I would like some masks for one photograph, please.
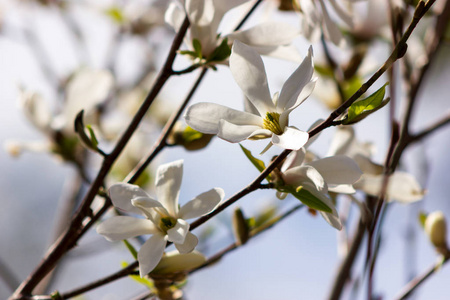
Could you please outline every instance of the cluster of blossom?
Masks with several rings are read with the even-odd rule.
[[[276,197],[282,200],[289,196],[298,199],[313,213],[317,212],[334,228],[341,230],[345,227],[338,213],[339,195],[356,195],[359,190],[364,196],[379,197],[404,203],[411,203],[422,199],[426,192],[413,175],[401,170],[387,174],[386,167],[373,161],[373,145],[357,141],[353,125],[385,105],[384,90],[379,103],[367,105],[357,112],[348,106],[340,115],[334,137],[326,155],[322,158],[308,148],[320,135],[311,132],[325,121],[320,120],[313,124],[307,132],[292,125],[298,123],[291,113],[312,95],[318,82],[332,79],[340,84],[340,100],[336,108],[347,100],[343,95],[351,95],[357,90],[351,85],[361,79],[362,60],[368,49],[359,50],[382,34],[382,23],[368,29],[370,33],[362,32],[360,24],[344,6],[351,7],[355,1],[296,0],[290,2],[300,17],[299,28],[282,22],[264,22],[244,30],[220,31],[222,18],[231,10],[247,11],[255,2],[246,0],[186,0],[168,2],[152,1],[152,10],[130,9],[121,11],[116,8],[108,10],[108,14],[122,27],[122,31],[145,37],[155,28],[163,26],[163,20],[178,33],[189,20],[189,26],[184,37],[184,48],[176,53],[186,58],[191,67],[181,72],[173,71],[170,75],[187,73],[198,68],[216,70],[220,66],[228,69],[247,100],[246,109],[242,111],[215,103],[201,102],[188,106],[184,115],[185,126],[173,123],[171,136],[164,141],[168,146],[180,145],[191,151],[204,148],[214,136],[231,143],[268,139],[268,144],[260,153],[261,158],[273,146],[281,148],[286,158],[267,175],[268,187],[276,191]],[[147,119],[143,130],[135,133],[129,145],[132,149],[126,167],[117,164],[115,178],[107,178],[108,194],[105,198],[111,200],[116,215],[104,219],[95,227],[98,233],[111,241],[120,241],[142,236],[146,238],[137,253],[140,278],[167,268],[185,272],[205,263],[204,256],[194,251],[200,240],[190,231],[189,219],[197,219],[212,214],[226,203],[224,189],[216,187],[200,194],[180,207],[179,203],[184,161],[180,160],[159,165],[154,175],[152,170],[147,170],[147,180],[135,184],[120,182],[140,161],[149,135],[162,125],[154,121],[162,113],[156,112],[152,121]],[[132,112],[123,118],[130,120],[136,112],[135,103],[124,105],[127,95],[138,101],[147,90],[141,87],[151,81],[143,76],[140,82],[131,88],[119,89],[113,71],[84,69],[72,74],[64,85],[64,105],[60,112],[53,112],[39,94],[26,90],[20,91],[20,104],[24,114],[32,124],[49,139],[45,146],[36,146],[36,143],[9,141],[5,146],[11,154],[18,155],[23,149],[48,151],[79,167],[87,181],[86,148],[107,157],[100,147],[120,138],[121,129],[110,125],[118,116],[105,113],[114,104],[122,105],[120,115],[127,109]],[[342,50],[353,42],[352,58],[346,62],[341,77],[327,74],[332,68],[324,70],[314,64],[313,46],[309,47],[306,56],[300,55],[293,41],[301,35],[313,43],[321,36],[323,44],[331,43]],[[298,66],[275,94],[269,91],[269,82],[261,55],[298,62]],[[426,229],[437,249],[446,256],[445,221],[442,216],[430,215]],[[364,218],[367,211],[363,202],[352,196]],[[150,179],[154,179],[155,199],[148,194]],[[166,252],[167,245],[174,244],[178,254]],[[260,161],[248,154],[250,162]],[[348,27],[346,33],[339,27],[343,24]],[[376,1],[368,1],[371,6]]]

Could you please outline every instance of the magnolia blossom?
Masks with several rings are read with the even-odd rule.
[[[24,90],[20,90],[19,99],[19,105],[27,119],[34,127],[53,140],[56,132],[60,133],[66,138],[75,136],[74,127],[74,121],[76,116],[81,110],[85,109],[85,121],[90,124],[96,123],[96,107],[101,103],[107,99],[113,87],[113,76],[109,71],[84,69],[74,74],[73,78],[68,83],[65,90],[65,101],[61,112],[57,114],[53,112],[47,102],[42,96],[35,92]],[[20,153],[21,149],[33,150],[47,150],[51,148],[51,143],[44,143],[9,141],[7,147],[11,149],[15,153]]]
[[[172,26],[175,30],[179,29],[187,13],[190,22],[190,26],[186,35],[186,43],[191,51],[196,49],[193,44],[195,39],[200,43],[202,55],[207,61],[226,38],[228,42],[230,48],[234,40],[238,40],[253,47],[261,54],[297,61],[302,60],[296,49],[290,45],[294,38],[298,37],[300,33],[298,29],[285,23],[275,22],[268,22],[260,24],[245,30],[240,30],[232,33],[218,32],[219,25],[226,12],[244,3],[248,2],[248,0],[188,0],[184,1],[172,2],[167,11],[165,16],[166,22]],[[227,57],[220,57],[219,61],[213,59],[214,62],[224,61]],[[184,6],[183,10],[180,6]]]
[[[316,30],[321,28],[326,38],[336,45],[339,45],[342,41],[343,36],[338,26],[331,18],[324,0],[297,0],[302,12],[303,19],[302,20],[302,29],[306,37],[310,39],[316,39],[320,31]],[[333,7],[334,12],[339,16],[341,20],[345,22],[350,28],[353,27],[352,14],[348,11],[340,6],[335,0],[328,0],[329,4]],[[345,1],[348,2],[353,2],[356,0]]]
[[[328,155],[346,155],[354,159],[364,173],[360,180],[353,184],[353,187],[373,196],[379,196],[383,185],[384,178],[382,166],[371,161],[370,157],[373,151],[371,144],[365,144],[361,143],[356,140],[353,128],[347,126],[343,127],[339,127],[334,137],[328,153]],[[406,172],[397,171],[390,175],[385,197],[389,200],[395,199],[400,202],[407,203],[414,202],[422,199],[424,195],[424,191],[414,176]]]
[[[311,93],[317,80],[312,78],[314,70],[312,58],[312,48],[309,49],[308,55],[284,84],[280,93],[276,93],[272,99],[268,86],[267,78],[262,60],[256,51],[242,43],[235,41],[230,58],[230,69],[235,80],[246,96],[256,109],[255,113],[238,111],[218,104],[210,103],[198,103],[189,107],[185,116],[186,122],[195,130],[205,133],[214,134],[223,139],[233,143],[240,142],[246,139],[258,139],[271,138],[270,142],[263,152],[267,151],[273,143],[285,149],[298,150],[308,141],[308,133],[288,125],[289,114],[303,102]]]
[[[346,156],[340,155],[327,157],[320,159],[315,159],[315,156],[304,147],[297,151],[291,152],[287,157],[280,170],[284,185],[296,187],[302,187],[331,209],[331,213],[320,211],[320,213],[328,223],[339,231],[342,227],[337,211],[332,201],[328,195],[328,191],[332,188],[338,189],[341,188],[341,192],[346,193],[354,193],[354,189],[342,189],[342,187],[353,184],[361,177],[362,173],[356,162],[352,159]],[[283,199],[287,194],[277,191],[277,197]]]
[[[147,234],[153,235],[142,246],[138,253],[140,276],[144,276],[154,269],[163,255],[167,241],[173,242],[180,253],[191,253],[198,243],[198,238],[189,231],[189,224],[184,220],[199,217],[212,211],[224,197],[223,189],[215,188],[199,195],[179,208],[178,202],[183,170],[183,160],[173,162],[162,165],[157,170],[155,182],[158,200],[152,199],[146,192],[135,185],[120,183],[113,185],[109,190],[111,199],[115,207],[126,212],[143,215],[146,219],[127,216],[116,216],[106,220],[98,226],[97,232],[112,241],[121,240]]]

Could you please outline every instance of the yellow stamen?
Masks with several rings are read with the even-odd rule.
[[[264,129],[267,129],[274,133],[278,135],[280,135],[284,132],[283,131],[280,126],[279,122],[280,114],[275,112],[270,113],[268,112],[266,113],[266,117],[263,121],[263,125]]]

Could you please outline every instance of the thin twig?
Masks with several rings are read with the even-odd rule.
[[[427,279],[433,274],[440,270],[441,267],[448,261],[449,261],[450,257],[447,257],[429,267],[425,272],[419,275],[413,279],[406,285],[404,287],[398,294],[394,299],[398,300],[402,300],[407,298],[409,296]]]
[[[167,122],[154,146],[150,151],[148,155],[142,160],[139,163],[130,173],[125,180],[126,182],[130,183],[134,183],[144,171],[151,162],[167,144],[167,139],[171,132],[176,122],[179,118],[195,92],[208,70],[207,68],[203,68],[197,79],[193,85],[189,93],[186,97],[181,105],[175,113],[171,117]]]

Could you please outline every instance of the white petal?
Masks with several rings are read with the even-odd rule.
[[[346,194],[352,194],[356,192],[353,186],[354,185],[350,185],[343,184],[339,185],[333,186],[328,186],[329,193],[330,192]]]
[[[328,151],[327,156],[340,155],[348,155],[349,149],[355,138],[355,136],[354,129],[350,126],[346,126],[342,127],[338,127],[335,133],[331,142],[330,147]]]
[[[261,116],[264,118],[267,112],[275,112],[275,108],[270,95],[266,74],[262,60],[258,53],[250,47],[238,41],[235,41],[232,48],[232,52],[230,58],[230,69],[236,82],[244,93],[256,108]]]
[[[189,17],[190,22],[196,26],[205,26],[209,25],[214,17],[214,6],[212,0],[186,0],[185,8],[187,13]]]
[[[197,245],[198,243],[198,238],[193,234],[189,232],[188,232],[185,238],[184,243],[180,244],[179,243],[175,243],[175,246],[180,253],[183,254],[189,253],[193,251]]]
[[[225,1],[221,0],[213,0],[216,15],[222,15],[233,8],[238,6],[246,2],[248,2],[248,0],[229,0]]]
[[[185,13],[176,2],[171,2],[168,7],[165,14],[165,22],[171,26],[174,30],[178,32],[183,22],[185,17]]]
[[[227,35],[230,41],[238,40],[243,43],[253,47],[254,46],[273,46],[286,45],[291,43],[295,38],[299,36],[300,30],[286,23],[276,22],[266,22],[257,25],[246,30],[238,31]]]
[[[362,174],[362,172],[355,161],[347,156],[340,155],[336,156],[328,157],[310,162],[309,165],[313,166],[323,177],[327,184],[339,185],[340,184],[352,184],[359,180]]]
[[[297,63],[301,63],[304,57],[300,54],[297,48],[293,45],[288,45],[284,46],[252,46],[253,49],[261,55],[263,55],[290,61]]]
[[[147,193],[138,186],[126,183],[116,183],[109,188],[109,194],[112,202],[114,206],[118,209],[128,212],[138,214],[142,214],[141,210],[140,210],[132,205],[131,199],[141,197],[150,198]]]
[[[272,141],[271,140],[261,152],[260,155],[262,155],[270,149],[273,145]]]
[[[187,203],[180,209],[179,213],[179,217],[183,219],[187,219],[196,218],[206,214],[210,212],[221,202],[224,197],[224,193],[223,189],[219,188],[215,188],[210,190],[199,195],[192,200]]]
[[[353,27],[353,25],[352,14],[347,11],[347,10],[342,8],[337,4],[335,0],[329,0],[329,2],[333,7],[335,11],[339,16],[349,27]],[[371,1],[370,1],[368,2],[373,2]]]
[[[225,120],[236,125],[253,125],[262,127],[263,123],[263,119],[256,115],[249,113],[236,110],[222,105],[211,103],[198,103],[189,107],[185,115],[185,119],[187,124],[194,129],[201,132],[211,134],[217,134],[219,131],[219,124],[220,120]]]
[[[380,175],[384,172],[384,167],[371,161],[372,160],[368,157],[360,154],[355,154],[353,157],[355,161],[363,172],[366,174],[376,175]]]
[[[309,136],[308,132],[301,131],[294,127],[286,127],[283,134],[279,135],[273,134],[272,139],[273,144],[285,149],[294,150],[298,150],[304,146],[308,140]]]
[[[167,231],[168,240],[172,242],[181,244],[184,243],[185,239],[186,236],[189,231],[189,225],[186,221],[182,219],[178,219],[176,225],[172,228],[168,230]]]
[[[178,250],[173,250],[175,251],[168,252],[164,255],[159,263],[152,272],[152,274],[171,274],[191,270],[198,267],[202,265],[206,262],[206,257],[198,251],[194,251],[190,253],[180,254]]]
[[[162,205],[159,201],[150,198],[144,197],[136,197],[138,198],[133,198],[131,202],[132,202],[133,206],[141,210],[141,214],[143,214],[157,226],[159,226],[159,222],[161,217],[165,217],[170,215],[169,213]]]
[[[306,152],[305,148],[302,148],[296,151],[292,151],[286,158],[280,170],[283,173],[287,171],[289,169],[297,166],[301,166],[305,157]]]
[[[146,219],[140,219],[128,216],[116,216],[111,218],[107,219],[103,222],[97,227],[97,233],[101,234],[106,238],[111,241],[116,241],[130,238],[146,234],[152,234],[159,231],[152,222]]]
[[[424,197],[425,192],[415,177],[408,173],[399,171],[393,173],[390,179],[389,188],[388,192],[390,197],[400,202],[407,203],[414,202],[420,200]]]
[[[162,258],[166,244],[166,235],[157,233],[152,236],[152,237],[143,244],[138,253],[139,269],[141,278],[143,277],[153,270]]]
[[[171,216],[176,217],[178,214],[178,201],[182,178],[183,172],[183,160],[180,160],[161,165],[157,169],[155,181],[157,197],[159,202],[164,206]]]
[[[300,94],[297,98],[296,102],[293,105],[293,106],[287,109],[281,113],[280,118],[280,126],[287,126],[288,124],[288,118],[289,114],[308,98],[314,89],[317,79],[318,78],[314,78],[311,82],[307,83],[300,93]]]
[[[326,8],[324,2],[323,4],[323,0],[319,0],[320,3],[322,8],[322,14],[324,23],[323,30],[325,34],[330,40],[335,45],[339,46],[343,39],[343,38],[342,34],[337,25],[331,19]]]
[[[69,81],[66,91],[66,101],[62,115],[64,118],[66,129],[71,132],[73,131],[73,123],[76,116],[83,108],[85,111],[85,124],[94,123],[93,119],[95,116],[91,114],[93,109],[98,105],[107,99],[113,87],[114,81],[113,75],[108,70],[91,70],[87,69],[76,73],[72,80]]]
[[[321,215],[330,225],[338,230],[342,230],[342,224],[335,208],[333,206],[333,213],[329,213],[320,211],[319,212]]]
[[[424,195],[424,191],[413,176],[405,172],[395,172],[390,177],[386,197],[389,199],[396,200],[400,202],[407,203],[414,202],[422,199]],[[383,175],[374,175],[364,174],[361,179],[355,184],[355,188],[360,189],[369,194],[375,196],[379,196],[383,182]]]
[[[262,136],[262,138],[268,138],[273,134],[268,130],[264,129],[259,126],[251,125],[236,125],[229,122],[225,120],[220,120],[219,125],[219,130],[217,136],[227,141],[234,143],[239,142],[251,137],[256,136]]]
[[[24,114],[31,123],[38,129],[45,132],[50,129],[50,124],[52,120],[52,114],[48,105],[45,101],[40,95],[36,93],[23,90],[19,90],[19,104]]]
[[[321,134],[321,132],[320,132],[316,134],[312,137],[309,137],[308,141],[304,146],[305,149],[309,149],[308,148]],[[316,127],[324,121],[323,119],[319,119],[313,123],[308,129],[308,132],[315,128]]]
[[[309,47],[308,54],[300,65],[292,74],[287,80],[284,84],[281,90],[277,105],[278,108],[280,108],[284,111],[292,107],[296,104],[298,97],[305,86],[310,82],[311,82],[314,71],[314,66],[312,58],[313,54],[312,47]]]
[[[319,172],[314,168],[310,166],[304,165],[303,166],[295,167],[287,170],[283,175],[283,179],[286,184],[297,186],[304,186],[310,184],[318,191],[323,192],[327,192],[327,187],[325,182],[323,178]]]

